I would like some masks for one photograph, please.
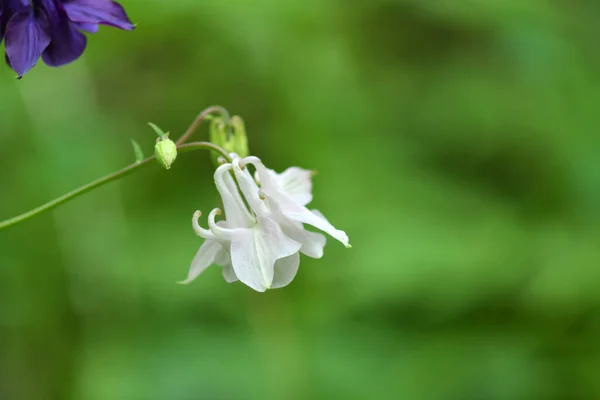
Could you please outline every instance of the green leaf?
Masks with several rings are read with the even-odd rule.
[[[136,160],[136,163],[139,163],[145,159],[143,158],[145,158],[142,150],[140,146],[135,140],[131,139],[131,143],[132,143]]]
[[[154,123],[148,122],[148,124],[156,133],[161,139],[164,139],[166,135],[167,137],[168,135],[168,131],[167,133],[163,132],[161,128],[160,128],[156,125]]]

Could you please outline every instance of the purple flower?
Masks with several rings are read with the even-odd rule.
[[[80,31],[94,33],[98,31],[99,25],[107,25],[126,30],[132,30],[134,26],[127,16],[123,8],[116,2],[109,0],[0,0],[0,43],[4,38],[5,44],[6,60],[12,69],[21,77],[33,67],[41,56],[43,60],[47,65],[56,67],[67,64],[77,59],[83,52],[86,46],[87,39]]]

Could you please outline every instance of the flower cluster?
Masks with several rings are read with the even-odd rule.
[[[60,66],[76,60],[83,52],[86,46],[87,40],[81,31],[93,33],[97,32],[100,25],[107,25],[126,30],[132,30],[134,26],[127,16],[123,8],[116,2],[109,0],[0,0],[0,42],[4,39],[5,45],[6,59],[11,68],[21,77],[35,66],[40,56],[48,66]]]
[[[223,276],[227,282],[239,281],[259,292],[288,285],[296,275],[299,265],[299,252],[314,258],[321,258],[326,240],[324,235],[306,230],[304,224],[313,226],[337,239],[346,246],[350,248],[348,236],[330,224],[320,212],[308,209],[306,205],[312,201],[312,172],[295,167],[290,168],[280,174],[266,168],[258,158],[251,156],[242,159],[232,153],[233,162],[220,165],[214,175],[217,189],[222,198],[225,215],[225,220],[216,221],[216,216],[221,214],[221,210],[217,208],[211,211],[208,217],[209,230],[198,225],[199,211],[194,214],[192,222],[195,233],[205,240],[192,262],[188,277],[183,283],[190,283],[212,264],[223,266]],[[247,165],[253,165],[256,170],[255,178],[248,171]]]

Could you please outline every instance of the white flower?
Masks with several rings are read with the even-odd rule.
[[[249,156],[243,159],[234,159],[233,164],[234,171],[239,184],[246,197],[250,189],[244,190],[244,187],[251,188],[254,182],[245,168],[245,164],[253,164],[256,168],[261,187],[255,198],[265,199],[263,204],[249,203],[251,208],[256,212],[256,208],[268,210],[287,236],[302,244],[301,252],[311,257],[322,258],[325,236],[305,230],[302,224],[311,225],[335,238],[347,247],[351,247],[346,233],[335,228],[321,213],[316,210],[311,211],[304,206],[312,199],[311,191],[310,172],[297,168],[288,170],[282,174],[278,175],[265,167],[258,157]]]
[[[191,282],[213,263],[222,266],[224,279],[230,283],[239,280],[255,290],[262,292],[268,289],[286,286],[293,280],[299,268],[299,251],[313,258],[321,258],[326,241],[325,235],[305,230],[304,224],[309,224],[327,233],[349,247],[348,235],[332,226],[319,211],[305,208],[312,200],[311,172],[294,166],[279,174],[266,168],[257,157],[249,157],[242,159],[232,153],[232,163],[223,164],[216,171],[214,177],[217,188],[222,198],[226,218],[218,222],[214,220],[222,211],[217,208],[212,210],[208,218],[209,230],[198,225],[199,211],[194,214],[192,223],[195,233],[205,239],[192,262],[188,276],[184,283]],[[253,164],[256,168],[257,180],[252,178],[245,164]],[[232,169],[236,179],[232,178]],[[260,181],[260,189],[256,181]]]
[[[289,196],[293,198],[295,202],[304,206],[308,205],[312,200],[312,183],[311,178],[315,173],[314,171],[306,170],[296,167],[291,167],[279,174],[271,169],[267,169],[268,173]],[[260,177],[257,171],[255,174],[255,179],[260,185]]]
[[[227,220],[216,222],[214,218],[222,212],[218,208],[211,211],[208,218],[209,230],[200,227],[197,222],[198,212],[194,214],[193,226],[196,233],[206,239],[193,260],[188,277],[183,283],[189,283],[213,263],[223,266],[223,276],[229,282],[239,280],[255,290],[263,292],[267,289],[281,287],[289,284],[296,274],[299,264],[299,251],[301,244],[286,236],[277,222],[267,210],[257,205],[265,206],[258,197],[258,188],[255,183],[253,188],[241,187],[248,203],[254,211],[254,215],[249,212],[230,173],[233,164],[223,164],[216,170],[214,177],[217,188],[222,198]]]

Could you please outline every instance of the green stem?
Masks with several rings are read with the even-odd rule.
[[[180,145],[186,142],[194,132],[199,125],[211,114],[216,112],[220,113],[225,117],[226,121],[230,121],[230,114],[225,108],[221,106],[216,105],[207,108],[198,114],[196,118],[186,131],[176,142],[177,145]]]
[[[125,176],[145,166],[150,164],[151,161],[155,159],[155,155],[138,162],[130,165],[116,172],[112,173],[80,187],[59,197],[36,208],[17,216],[4,221],[0,222],[0,230],[5,229],[34,217],[57,207],[96,188]],[[226,151],[220,147],[212,143],[206,142],[193,142],[188,144],[184,144],[177,147],[181,152],[203,149],[215,151],[219,153],[229,161],[232,161]]]

